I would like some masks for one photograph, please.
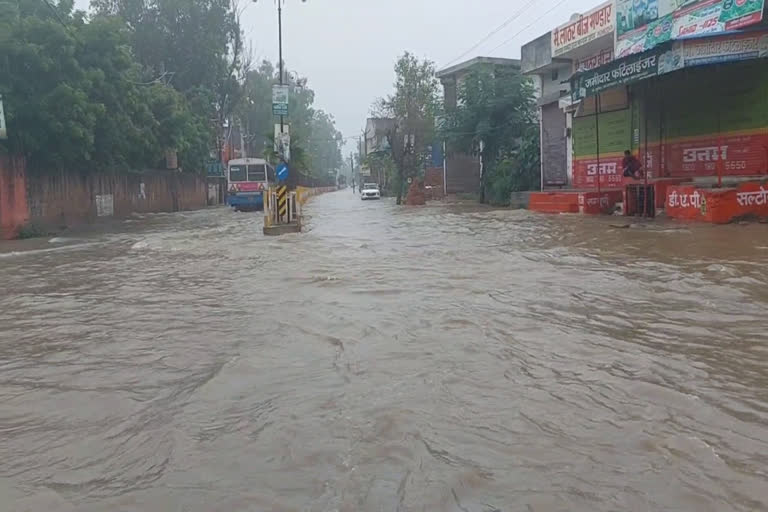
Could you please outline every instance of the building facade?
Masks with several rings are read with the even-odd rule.
[[[575,72],[591,69],[611,61],[613,56],[615,26],[613,1],[609,1],[584,14],[574,14],[568,22],[546,33],[522,47],[522,72],[535,79],[539,93],[538,103],[540,110],[541,138],[542,189],[574,186],[573,165],[573,110],[571,106],[569,80]]]
[[[697,190],[696,197],[677,188],[694,186],[737,189],[744,181],[768,179],[768,55],[768,27],[765,22],[765,0],[696,0],[675,3],[647,2],[646,10],[640,13],[631,1],[618,0],[601,5],[584,15],[574,16],[570,22],[550,32],[551,61],[546,55],[546,35],[527,44],[523,52],[524,72],[537,76],[542,86],[542,174],[546,183],[560,155],[548,148],[552,131],[557,132],[561,118],[545,114],[544,107],[554,104],[546,89],[555,87],[553,69],[564,62],[569,68],[560,87],[558,105],[565,118],[566,171],[568,187],[579,190],[626,190],[639,180],[624,175],[624,152],[629,151],[641,164],[645,198],[652,197],[656,208],[665,207],[673,217],[680,207],[690,210],[688,217],[711,217],[712,204],[706,205],[704,190]],[[768,208],[768,191],[763,196],[760,188],[754,197],[747,191],[740,201]]]

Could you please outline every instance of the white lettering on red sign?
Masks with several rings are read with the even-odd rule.
[[[683,149],[683,163],[708,162],[717,161],[721,158],[723,160],[727,160],[728,146],[722,146],[718,148],[717,146],[709,146],[711,147]]]
[[[749,206],[756,205],[760,206],[768,204],[768,191],[761,186],[759,191],[749,192],[737,192],[737,201],[740,206]]]

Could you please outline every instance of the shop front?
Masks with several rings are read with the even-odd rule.
[[[679,208],[668,203],[674,191],[675,197],[692,196],[691,190],[674,187],[699,187],[698,197],[703,197],[707,187],[738,189],[744,182],[768,179],[768,67],[765,59],[768,55],[768,29],[753,30],[703,36],[658,44],[650,50],[623,57],[609,64],[572,77],[572,94],[576,107],[573,124],[573,182],[575,187],[600,189],[623,188],[638,184],[638,180],[622,176],[624,151],[628,150],[643,164],[642,184],[648,186],[645,196],[654,196],[655,207],[666,207],[670,216],[676,217]],[[711,203],[708,212],[701,220],[724,219],[713,212]]]

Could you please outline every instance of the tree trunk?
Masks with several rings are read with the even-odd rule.
[[[401,206],[402,202],[403,190],[403,185],[405,181],[403,169],[401,167],[398,171],[398,180],[397,187],[398,185],[396,204]]]

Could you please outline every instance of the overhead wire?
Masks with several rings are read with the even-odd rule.
[[[447,67],[451,65],[467,55],[479,47],[488,40],[505,28],[514,21],[530,6],[538,0],[529,0],[525,5],[500,25],[490,32],[479,41],[457,57],[446,63],[444,67]]]
[[[565,3],[570,0],[560,0],[548,10],[535,19],[530,23],[517,32],[511,37],[506,40],[497,46],[490,50],[489,54],[491,54],[500,48],[510,43],[520,35],[546,16]]]

